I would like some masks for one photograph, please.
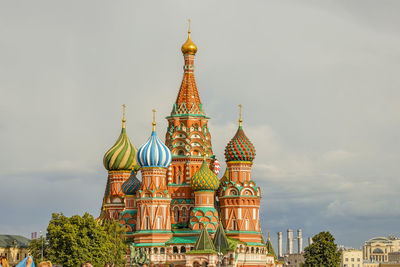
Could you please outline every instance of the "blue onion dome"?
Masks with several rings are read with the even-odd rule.
[[[140,147],[137,154],[137,161],[141,167],[160,167],[167,168],[171,164],[172,156],[170,151],[168,147],[164,145],[158,137],[154,128],[150,137],[145,144]],[[153,121],[153,127],[155,124]]]
[[[132,171],[131,176],[122,184],[121,188],[122,192],[126,195],[135,195],[141,184],[141,183],[137,177],[135,171]]]
[[[204,159],[202,164],[198,171],[196,171],[194,175],[191,178],[190,182],[191,188],[195,191],[207,190],[211,190],[214,191],[218,189],[219,185],[219,179],[215,173],[209,169],[206,159]]]
[[[133,146],[128,137],[126,132],[125,125],[125,121],[126,123],[125,117],[123,117],[121,134],[115,144],[108,150],[104,156],[103,161],[105,168],[109,171],[114,171],[131,170],[135,168],[135,165],[137,165],[136,156],[137,149]]]

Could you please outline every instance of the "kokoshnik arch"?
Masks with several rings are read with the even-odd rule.
[[[131,244],[131,250],[149,255],[147,265],[154,266],[164,264],[190,267],[223,265],[228,266],[283,266],[277,259],[269,237],[265,243],[261,230],[259,218],[261,191],[252,178],[251,168],[255,157],[255,148],[244,132],[240,115],[237,132],[225,147],[226,170],[221,179],[217,176],[221,166],[213,153],[207,115],[201,102],[194,75],[194,63],[197,47],[191,39],[191,32],[189,26],[188,37],[181,49],[184,57],[184,72],[181,85],[170,115],[166,118],[169,122],[164,144],[157,135],[154,115],[152,132],[147,142],[138,149],[130,142],[126,132],[125,105],[121,133],[116,143],[104,156],[104,166],[109,172],[99,220],[110,219],[117,220],[127,228],[126,237]],[[141,181],[136,177],[141,172]]]

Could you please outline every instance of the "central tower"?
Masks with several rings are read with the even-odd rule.
[[[194,63],[197,47],[191,39],[190,23],[186,42],[182,46],[181,50],[184,57],[184,72],[183,77],[176,101],[173,106],[170,116],[167,117],[168,125],[165,144],[171,150],[172,156],[172,162],[167,176],[168,182],[168,189],[172,198],[171,207],[173,216],[171,224],[175,227],[187,227],[189,219],[189,214],[194,205],[194,193],[190,186],[190,179],[200,167],[203,161],[203,155],[206,155],[207,163],[211,162],[212,151],[211,136],[208,127],[208,121],[209,117],[206,116],[200,98],[195,80],[194,71]]]

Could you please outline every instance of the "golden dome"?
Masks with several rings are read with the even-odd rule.
[[[190,20],[189,23],[188,37],[185,43],[182,45],[181,50],[184,55],[187,54],[195,55],[197,51],[197,47],[193,42],[190,37],[191,32],[190,29]]]

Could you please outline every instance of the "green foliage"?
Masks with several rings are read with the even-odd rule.
[[[75,267],[87,261],[91,261],[94,266],[103,266],[107,262],[111,262],[118,266],[124,266],[125,262],[124,257],[127,247],[124,241],[125,230],[116,221],[105,221],[101,223],[97,222],[90,214],[86,213],[82,217],[77,215],[70,217],[55,213],[49,223],[47,230],[46,241],[44,247],[44,258],[55,264],[61,265],[65,267]],[[41,244],[39,240],[30,242],[30,250],[33,256],[37,259],[40,255]]]
[[[43,247],[43,253],[45,256],[47,247],[45,238],[41,236],[41,237],[37,239],[33,239],[29,244],[29,248],[28,248],[30,253],[33,258],[36,265],[40,262],[42,249]]]
[[[328,232],[321,232],[312,238],[313,242],[314,243],[305,248],[304,252],[305,262],[301,267],[340,267],[341,258],[340,260],[341,253],[338,249],[336,244],[334,242],[334,237]]]

